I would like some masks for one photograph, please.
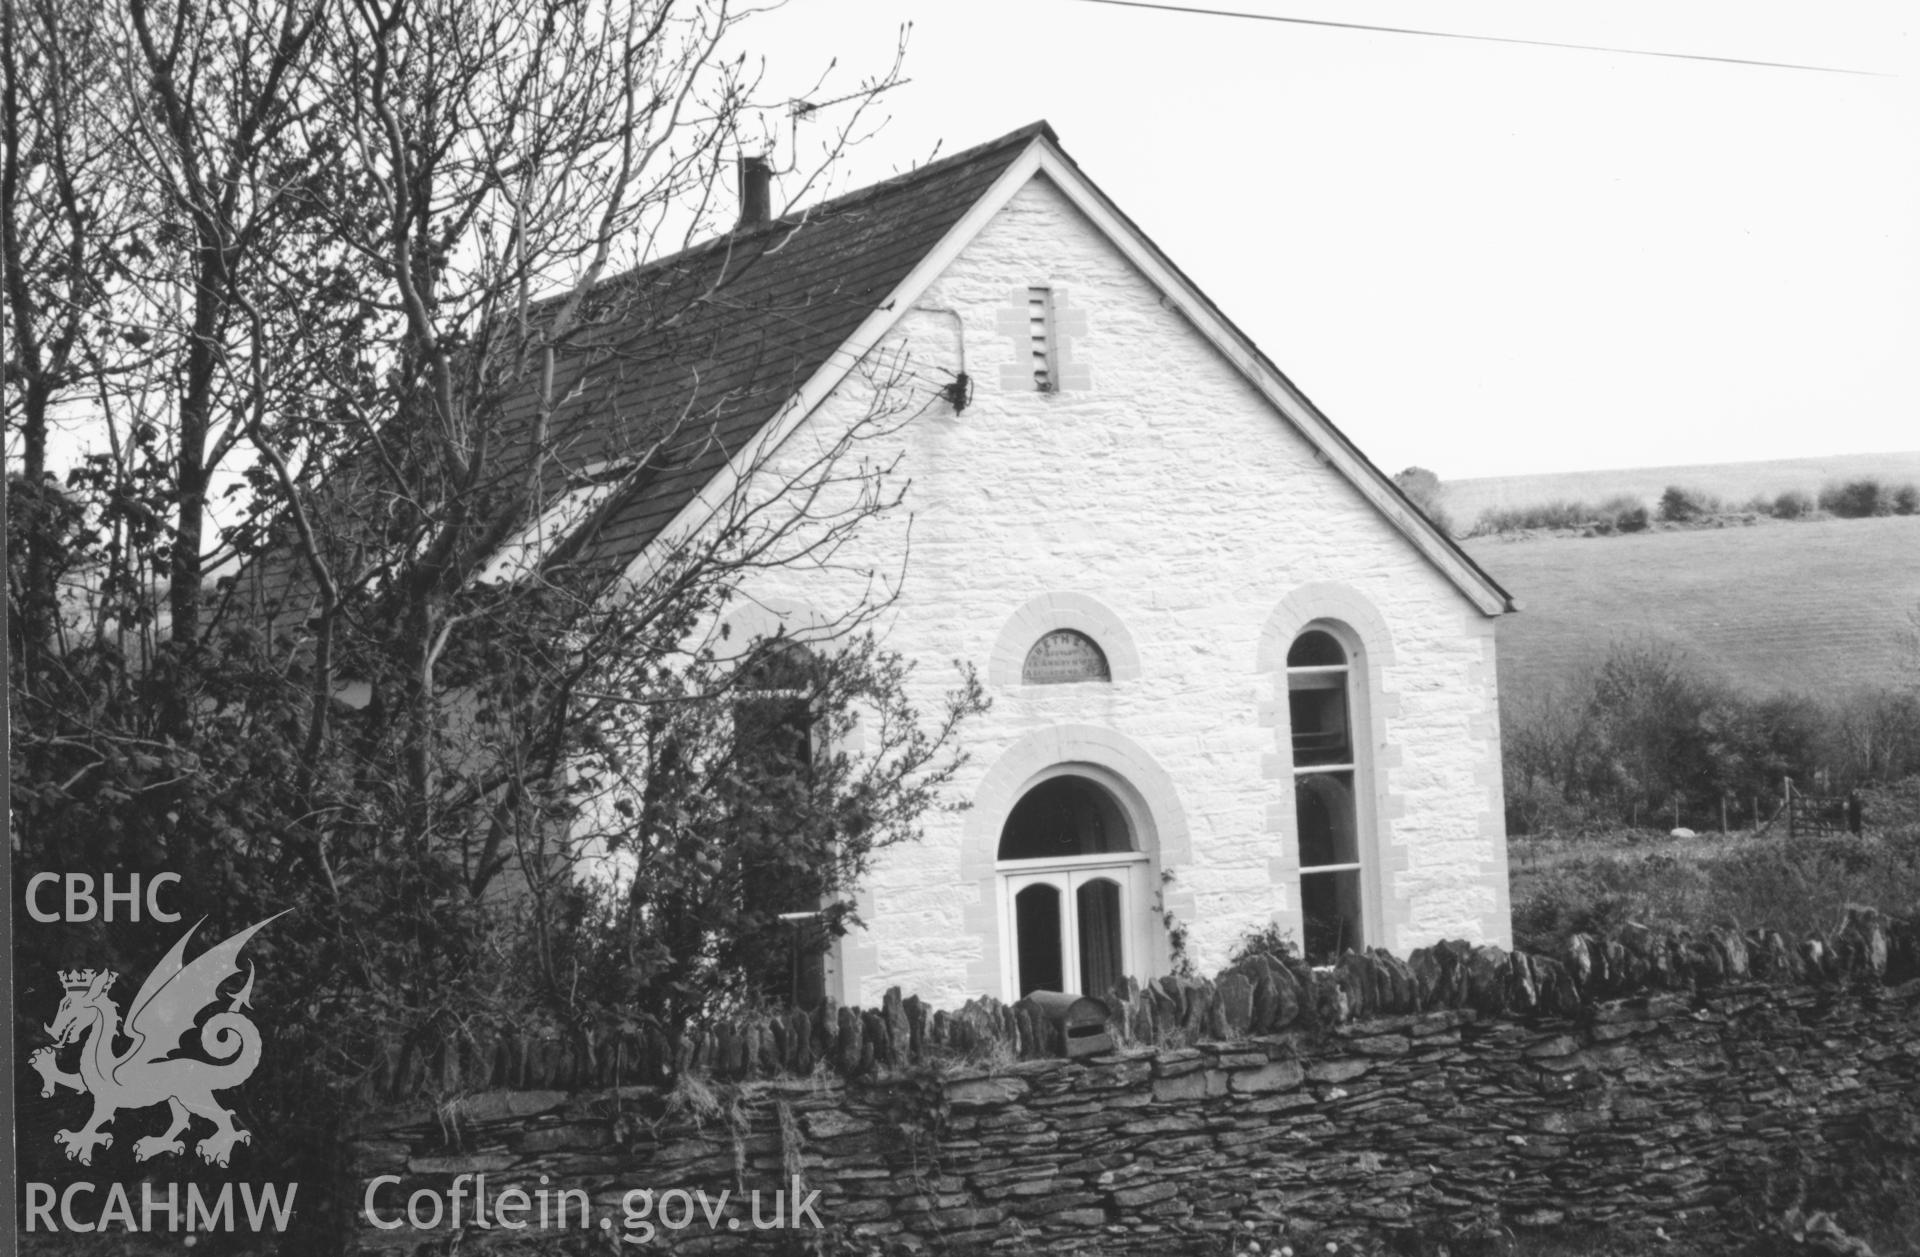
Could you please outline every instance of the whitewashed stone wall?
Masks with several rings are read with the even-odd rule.
[[[1002,822],[1033,774],[1061,761],[1089,763],[1126,782],[1154,837],[1152,876],[1200,972],[1222,968],[1237,938],[1272,921],[1300,933],[1284,667],[1287,642],[1310,619],[1337,618],[1360,636],[1371,746],[1372,904],[1367,941],[1403,953],[1446,936],[1505,944],[1510,936],[1498,753],[1493,624],[1367,504],[1041,175],[1022,190],[909,312],[883,351],[901,353],[926,411],[868,456],[902,453],[908,509],[872,525],[832,569],[774,572],[757,581],[739,629],[832,614],[860,595],[866,571],[896,572],[911,518],[911,563],[887,621],[888,644],[916,661],[923,710],[954,681],[949,660],[970,660],[988,682],[994,709],[966,730],[971,759],[954,792],[970,809],[931,817],[923,841],[882,853],[861,898],[866,930],[844,940],[837,995],[870,1006],[893,984],[942,1006],[1003,991],[1001,914],[992,861]],[[1045,628],[1099,625],[1103,616],[1123,632],[1091,630],[1116,661],[1113,683],[1021,687],[1017,660]],[[1070,338],[1057,393],[1021,387],[1025,345],[1003,312],[1029,284],[1052,287]],[[817,411],[809,424],[842,424],[869,404],[867,385],[854,380]],[[958,415],[932,392],[963,367],[976,384],[972,404]],[[791,463],[817,450],[818,435],[803,425],[775,461]],[[1171,964],[1164,924],[1153,921],[1152,973]]]

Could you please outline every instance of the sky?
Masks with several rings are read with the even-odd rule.
[[[832,59],[840,63],[816,102],[840,95],[889,63],[901,22],[912,22],[903,84],[883,96],[887,125],[837,170],[833,190],[850,190],[1045,117],[1079,166],[1385,471],[1421,464],[1443,478],[1920,449],[1920,56],[1906,4],[1700,0],[1548,6],[1487,0],[1219,0],[1207,6],[1298,18],[1839,68],[1851,74],[1363,31],[1130,8],[1091,0],[796,0],[743,26],[741,46],[764,58],[772,97],[805,94]],[[779,163],[814,152],[843,104],[781,127]]]

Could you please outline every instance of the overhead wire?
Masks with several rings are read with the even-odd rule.
[[[1788,69],[1866,77],[1899,77],[1885,72],[1799,63],[1580,43],[1373,24],[1161,3],[1152,0],[1075,0],[1075,2],[1203,16],[1218,17],[1356,31],[1451,39],[1706,62],[1755,67]]]

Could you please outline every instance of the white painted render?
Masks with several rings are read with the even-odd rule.
[[[1505,944],[1510,936],[1491,616],[1446,571],[1323,453],[1044,172],[1031,174],[899,316],[867,358],[904,367],[918,417],[860,452],[911,480],[904,509],[871,523],[830,568],[761,572],[732,618],[740,633],[832,617],[910,553],[898,599],[884,616],[887,645],[917,662],[916,700],[930,714],[953,681],[952,659],[977,666],[994,706],[964,729],[969,758],[950,795],[967,809],[929,816],[921,840],[880,853],[859,899],[865,927],[842,942],[836,997],[869,1005],[893,984],[946,1008],[976,994],[1008,995],[1002,881],[993,864],[1001,823],[1028,785],[1064,764],[1081,764],[1118,794],[1149,857],[1143,884],[1185,932],[1187,959],[1203,974],[1222,967],[1239,937],[1270,922],[1300,932],[1284,659],[1288,643],[1308,622],[1334,621],[1356,642],[1356,720],[1371,729],[1362,803],[1370,943],[1401,953],[1447,936]],[[1047,286],[1071,336],[1055,393],[1021,387],[1020,340],[1003,311],[1028,287]],[[1115,663],[1111,683],[1022,686],[1018,662],[1041,633],[1064,626],[1090,633]],[[766,470],[772,483],[873,402],[868,374],[855,371],[790,433]],[[1141,978],[1170,966],[1167,923],[1143,903],[1134,915]],[[958,415],[935,391],[963,368],[975,383],[972,402]]]

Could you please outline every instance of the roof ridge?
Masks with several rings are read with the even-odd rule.
[[[1040,119],[993,139],[863,187],[772,220],[745,233],[735,232],[724,233],[723,237],[751,234],[772,226],[826,210],[844,207],[848,204],[889,191],[916,180],[981,157],[999,148],[1028,143],[1037,136],[1044,136],[1058,148],[1059,138],[1046,120]]]
[[[650,272],[701,257],[716,250],[736,246],[781,229],[797,226],[822,213],[838,212],[869,199],[900,190],[921,179],[932,177],[1002,148],[1023,145],[1042,135],[1058,148],[1059,138],[1047,120],[1040,119],[993,139],[870,184],[744,229],[736,228],[596,281],[595,290],[638,279]],[[559,293],[534,303],[538,306],[564,298],[567,294]]]

